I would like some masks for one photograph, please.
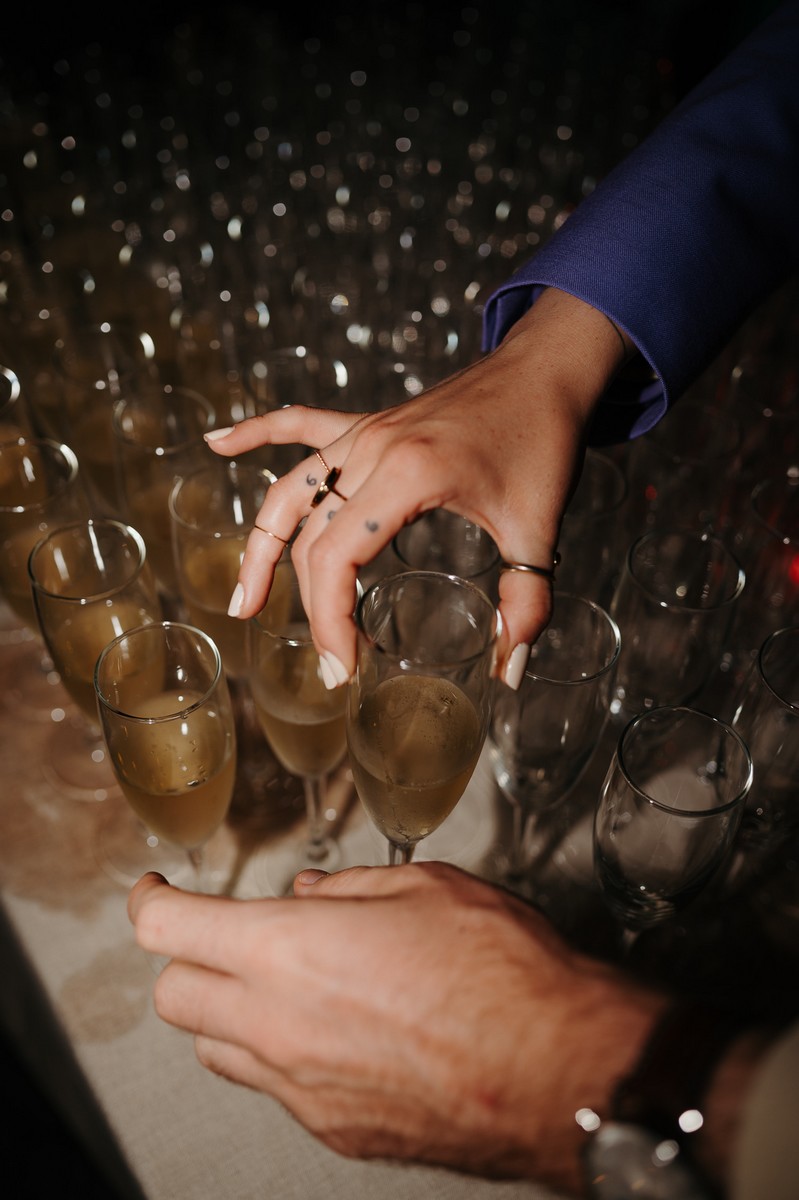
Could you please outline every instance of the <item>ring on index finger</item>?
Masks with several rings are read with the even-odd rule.
[[[329,467],[321,453],[317,450],[315,453],[327,473],[326,476],[318,488],[311,501],[311,506],[316,507],[323,501],[328,494],[333,494],[345,501],[348,499],[338,490],[335,485],[341,475],[341,468]]]

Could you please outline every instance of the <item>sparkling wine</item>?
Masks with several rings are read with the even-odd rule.
[[[155,619],[151,608],[145,603],[122,597],[81,605],[52,600],[46,596],[40,596],[38,601],[42,630],[49,652],[61,676],[63,684],[73,700],[92,723],[97,723],[97,706],[93,678],[96,661],[103,648],[111,641],[125,631]]]
[[[389,841],[400,846],[412,845],[432,833],[452,811],[466,788],[480,754],[483,739],[478,714],[468,697],[449,681],[433,677],[408,675],[389,678],[380,683],[373,693],[366,694],[347,728],[351,764],[358,795],[374,822]]]
[[[152,724],[128,722],[105,731],[122,790],[130,806],[152,832],[168,841],[188,849],[201,846],[225,819],[232,797],[236,767],[235,745],[228,735],[222,716],[214,706],[203,706],[192,712],[165,722]],[[174,713],[200,700],[200,695],[172,690],[142,704],[140,714],[152,717]]]
[[[0,551],[0,586],[9,606],[19,618],[31,629],[37,632],[39,628],[33,602],[30,580],[28,575],[27,564],[30,551],[43,535],[42,529],[37,525],[30,528],[21,529],[9,537],[4,539]]]
[[[131,489],[128,499],[128,519],[145,540],[149,559],[158,580],[164,590],[171,595],[177,595],[179,590],[173,552],[169,517],[168,500],[173,483],[170,479]]]
[[[216,643],[228,674],[242,676],[247,671],[247,623],[227,615],[230,598],[236,583],[246,543],[244,539],[209,539],[201,545],[191,545],[177,551],[181,564],[181,592],[189,622],[205,631]]]
[[[73,416],[73,435],[79,450],[79,458],[81,471],[102,510],[116,515],[120,508],[118,490],[115,448],[112,427],[111,407],[109,401],[99,400]]]
[[[321,777],[333,769],[344,755],[346,748],[345,713],[346,698],[341,688],[329,692],[320,675],[318,654],[312,645],[294,645],[275,642],[259,658],[258,665],[251,675],[251,691],[260,723],[274,753],[285,769],[300,776]],[[293,631],[298,640],[308,639],[308,627],[298,625]],[[283,637],[292,637],[292,626],[282,631]]]

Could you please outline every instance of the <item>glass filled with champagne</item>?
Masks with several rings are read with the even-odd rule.
[[[208,633],[219,646],[228,678],[236,680],[245,678],[248,670],[248,624],[228,615],[229,599],[236,585],[248,538],[269,488],[277,477],[266,468],[211,456],[211,460],[177,479],[170,494],[169,506],[174,560],[180,592],[188,621]]]
[[[140,533],[128,526],[110,518],[85,519],[54,528],[35,545],[28,559],[29,585],[40,631],[62,684],[77,710],[53,726],[48,743],[48,760],[44,770],[51,780],[78,798],[104,799],[115,781],[108,762],[99,724],[93,678],[95,664],[103,647],[126,629],[162,618],[161,606]]]
[[[294,567],[287,552],[276,566],[269,597],[262,611],[250,622],[250,687],[258,720],[274,756],[287,772],[303,780],[308,830],[303,857],[331,868],[337,859],[337,846],[328,831],[329,823],[326,807],[327,781],[332,771],[342,762],[346,753],[345,709],[346,697],[342,689],[328,690],[323,681],[319,656],[313,643]]]
[[[61,524],[89,516],[89,509],[76,453],[67,445],[50,438],[15,436],[0,442],[0,591],[5,607],[3,622],[3,641],[6,646],[7,678],[5,703],[19,713],[50,723],[52,711],[63,704],[58,674],[44,645],[34,607],[28,571],[28,558],[35,544],[50,530]]]
[[[202,435],[214,427],[215,415],[210,402],[202,395],[185,388],[151,385],[140,388],[134,387],[122,394],[113,409],[112,426],[115,439],[121,498],[125,519],[137,528],[143,536],[166,610],[181,617],[180,593],[173,553],[169,505],[170,495],[176,480],[204,462],[207,451]]]
[[[200,628],[167,621],[142,625],[123,633],[102,650],[93,676],[101,725],[116,776],[130,807],[154,835],[186,851],[200,890],[209,890],[203,848],[225,820],[233,796],[237,757],[235,722],[221,656],[216,644]]]
[[[346,727],[350,761],[358,795],[368,815],[388,841],[390,866],[410,861],[418,843],[439,827],[461,799],[480,756],[488,728],[493,688],[492,672],[497,631],[497,612],[484,591],[467,581],[440,572],[412,571],[381,579],[365,592],[357,607],[358,657],[356,673],[348,687]]]

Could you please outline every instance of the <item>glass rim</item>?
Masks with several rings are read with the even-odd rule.
[[[203,464],[176,478],[169,492],[168,505],[170,516],[180,527],[194,532],[204,527],[188,521],[177,511],[176,504],[184,484],[195,480],[202,475],[208,475],[213,478],[221,478],[226,469],[230,475],[233,469],[245,472],[252,476],[261,476],[268,487],[277,481],[278,477],[267,467],[253,463],[241,462],[237,459],[217,459]],[[243,536],[251,531],[252,526],[241,525],[240,530],[232,531],[214,530],[207,535],[214,538]]]
[[[34,544],[27,559],[28,576],[33,590],[49,598],[81,606],[101,601],[120,592],[140,575],[146,561],[146,544],[141,534],[132,525],[115,518],[95,516],[53,527]],[[78,529],[88,529],[95,526],[122,530],[135,545],[138,552],[137,562],[131,576],[115,586],[83,597],[69,596],[59,592],[55,592],[44,586],[34,573],[33,566],[34,558],[48,542],[52,542],[60,536]]]
[[[194,444],[216,426],[216,413],[210,400],[204,394],[189,388],[179,386],[164,388],[157,385],[130,396],[122,395],[115,400],[112,408],[111,421],[113,435],[122,446],[156,454],[160,457],[176,456],[184,452],[186,447]],[[120,425],[120,415],[125,409],[145,404],[150,396],[165,398],[186,397],[193,401],[198,400],[200,403],[198,407],[204,409],[209,420],[204,429],[197,434],[176,443],[165,443],[159,440],[158,444],[140,441],[128,435]]]
[[[468,524],[479,530],[489,539],[488,549],[492,551],[486,562],[480,565],[472,576],[455,576],[468,582],[473,579],[488,573],[501,561],[501,553],[495,541],[485,528],[477,523],[440,505],[421,513],[413,520],[403,525],[391,539],[391,546],[399,559],[412,571],[421,571],[427,568],[414,567],[400,545],[400,539],[417,525],[434,514],[444,513],[454,521],[460,521]]]
[[[587,476],[586,464],[600,463],[603,471],[607,469],[613,480],[616,493],[608,505],[601,508],[586,508],[574,510],[570,513],[568,504],[563,513],[563,520],[584,521],[599,521],[607,519],[617,513],[629,498],[630,487],[624,473],[616,462],[597,448],[588,446],[585,451],[583,468],[574,493],[576,496],[580,481]]]
[[[536,672],[527,666],[524,673],[525,678],[557,686],[570,687],[580,686],[601,678],[614,668],[620,656],[622,641],[620,626],[603,606],[588,598],[572,592],[554,590],[553,595],[553,618],[554,616],[554,599],[559,596],[577,601],[603,617],[613,637],[613,646],[611,655],[603,665],[591,673],[575,679],[561,679]],[[539,636],[544,636],[546,632],[545,628]]]
[[[764,657],[773,647],[777,639],[787,635],[799,636],[799,625],[794,626],[786,626],[771,632],[765,639],[758,650],[756,664],[759,675],[769,692],[781,707],[799,715],[799,701],[791,701],[782,696],[772,684],[764,668]]]
[[[770,476],[758,481],[751,490],[750,497],[750,510],[754,518],[763,528],[767,533],[771,535],[786,547],[799,545],[799,535],[786,534],[779,528],[760,511],[757,503],[762,493],[779,480],[775,478]],[[799,485],[795,482],[788,485],[789,493],[794,489],[799,497]]]
[[[93,673],[94,688],[98,703],[110,712],[129,721],[145,725],[157,725],[184,718],[201,708],[214,690],[224,678],[224,672],[221,654],[215,641],[199,627],[183,622],[167,621],[148,622],[134,627],[123,632],[107,644],[99,654]],[[100,674],[103,665],[111,653],[121,642],[132,637],[137,637],[155,629],[176,629],[190,633],[206,644],[211,651],[215,667],[213,677],[200,697],[188,705],[171,713],[150,717],[129,713],[125,710],[114,705],[100,688]]]
[[[67,473],[59,482],[59,486],[52,495],[27,503],[20,503],[9,505],[0,503],[0,513],[20,513],[33,512],[50,504],[78,477],[79,463],[76,453],[69,445],[52,438],[20,435],[0,441],[0,455],[9,447],[28,445],[39,449],[45,447],[60,454],[67,468]]]
[[[411,666],[423,666],[432,670],[449,670],[467,666],[483,657],[488,649],[496,645],[502,626],[500,614],[485,592],[471,581],[450,573],[425,570],[409,570],[382,577],[371,585],[358,600],[354,614],[357,631],[377,653],[394,662]],[[412,657],[387,650],[376,642],[366,630],[363,623],[364,611],[370,597],[381,588],[402,580],[414,579],[448,580],[462,590],[472,593],[482,606],[490,610],[493,617],[493,631],[478,651],[454,660],[419,660]]]
[[[694,529],[658,529],[649,530],[635,539],[629,547],[625,559],[625,567],[630,577],[643,594],[660,608],[676,613],[701,614],[717,611],[733,604],[742,594],[747,582],[745,568],[720,537],[712,533]],[[635,574],[632,564],[633,556],[644,543],[660,538],[678,537],[699,542],[714,543],[736,571],[736,582],[731,592],[716,604],[704,607],[686,604],[678,604],[662,599]]]
[[[249,618],[247,624],[255,627],[257,634],[267,636],[276,642],[284,645],[298,647],[316,647],[312,637],[304,638],[287,636],[264,627],[259,618],[263,613],[268,603],[268,596],[267,601],[262,607],[260,611]],[[299,590],[299,582],[296,575],[296,568],[287,553],[287,547],[281,557],[275,564],[273,577],[281,567],[289,569],[293,575],[292,585]],[[360,581],[356,578],[355,584],[357,597],[356,608],[365,593]]]
[[[620,734],[614,756],[627,784],[636,795],[660,811],[681,817],[701,819],[729,811],[737,807],[743,807],[743,803],[750,792],[754,776],[754,769],[751,751],[742,737],[729,723],[703,710],[684,705],[661,705],[637,714],[629,721]],[[668,804],[651,796],[633,780],[628,770],[624,756],[625,741],[634,729],[653,717],[664,713],[683,714],[702,718],[733,739],[738,745],[748,767],[745,779],[734,797],[719,805],[698,811]]]
[[[0,375],[9,385],[9,393],[4,400],[0,401],[0,416],[4,412],[19,399],[21,392],[21,384],[18,375],[13,369],[0,363]]]

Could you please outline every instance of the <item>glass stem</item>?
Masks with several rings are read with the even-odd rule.
[[[204,893],[210,891],[206,858],[202,847],[196,847],[187,850],[187,854],[195,875],[195,881],[197,890]]]
[[[524,879],[529,865],[529,842],[533,824],[533,813],[518,802],[512,802],[512,826],[510,844],[507,860],[506,878],[510,882],[519,883]]]
[[[411,844],[398,845],[390,841],[388,843],[388,866],[403,865],[411,862],[415,849],[415,843]]]
[[[320,861],[326,858],[329,850],[329,841],[325,826],[324,807],[326,791],[326,777],[309,777],[305,776],[303,780],[308,828],[308,839],[306,849],[307,856],[313,861]]]

